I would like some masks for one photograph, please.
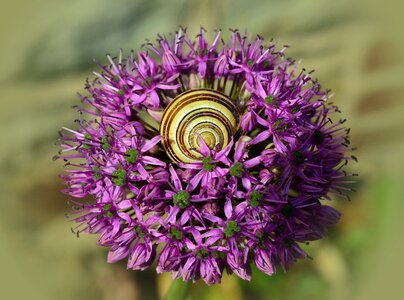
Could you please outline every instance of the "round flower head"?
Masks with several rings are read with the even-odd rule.
[[[100,65],[101,71],[95,73],[95,79],[86,83],[87,95],[80,95],[84,106],[78,108],[80,115],[76,129],[62,128],[60,157],[66,161],[65,193],[75,198],[92,197],[91,203],[72,200],[78,210],[73,220],[78,223],[75,231],[99,234],[99,245],[109,247],[108,262],[126,260],[128,269],[143,270],[155,264],[157,273],[171,272],[174,278],[194,281],[201,278],[208,284],[220,283],[224,270],[249,281],[251,277],[251,264],[271,276],[279,266],[284,270],[298,259],[308,256],[298,244],[322,238],[330,225],[337,223],[340,215],[335,209],[321,203],[333,193],[344,196],[349,175],[343,168],[353,157],[349,155],[349,130],[332,116],[340,110],[327,102],[329,91],[323,91],[318,82],[284,55],[285,47],[279,49],[271,42],[267,45],[260,36],[254,38],[233,30],[228,41],[222,40],[220,31],[215,33],[210,44],[203,28],[194,40],[182,28],[172,38],[158,36],[157,43],[144,45],[140,51],[125,58],[122,53],[116,59],[107,55],[109,65]]]

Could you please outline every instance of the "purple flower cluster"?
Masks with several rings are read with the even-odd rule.
[[[109,247],[108,262],[116,262],[127,258],[127,269],[144,270],[157,260],[157,273],[171,272],[174,278],[180,277],[186,281],[202,278],[208,285],[220,282],[224,270],[246,280],[251,278],[251,264],[271,276],[279,265],[284,270],[298,259],[308,256],[298,244],[322,238],[330,225],[337,223],[341,214],[335,209],[320,202],[332,193],[346,196],[348,176],[343,167],[353,158],[346,154],[350,149],[348,136],[349,130],[343,126],[344,120],[335,121],[332,115],[339,112],[338,108],[327,102],[328,94],[305,70],[299,71],[294,61],[284,56],[285,47],[278,51],[272,42],[265,46],[262,37],[253,38],[234,30],[228,42],[222,41],[220,32],[216,33],[211,44],[206,40],[204,29],[193,41],[182,28],[173,37],[159,36],[156,44],[147,43],[137,54],[132,53],[125,59],[121,52],[118,58],[108,57],[109,62],[92,81],[86,84],[87,95],[80,95],[84,105],[78,108],[80,116],[76,130],[64,128],[60,131],[61,148],[59,158],[66,160],[66,173],[62,176],[67,186],[64,192],[75,198],[92,197],[90,203],[72,199],[77,212],[73,220],[79,224],[75,230],[99,235],[99,245]],[[173,163],[163,149],[158,126],[165,108],[176,96],[187,90],[198,88],[217,90],[229,96],[240,108],[240,127],[224,149],[211,148],[200,138],[201,161],[191,163]]]

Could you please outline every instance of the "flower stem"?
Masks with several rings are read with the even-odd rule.
[[[173,281],[169,290],[165,298],[165,300],[186,300],[188,296],[190,289],[191,283],[189,282],[185,282],[180,279]]]

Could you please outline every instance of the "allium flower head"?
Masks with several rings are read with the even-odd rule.
[[[284,55],[285,47],[277,49],[275,44],[266,42],[259,36],[254,38],[235,30],[227,42],[221,39],[221,32],[216,32],[210,44],[203,28],[194,40],[182,28],[173,37],[159,36],[155,44],[146,43],[136,55],[133,51],[126,59],[121,52],[116,59],[107,55],[109,63],[95,73],[95,79],[86,83],[87,95],[80,95],[83,105],[78,108],[80,115],[76,129],[63,128],[60,133],[61,147],[59,158],[66,160],[66,173],[62,176],[67,186],[64,192],[75,198],[92,197],[92,203],[72,199],[78,210],[73,220],[79,224],[74,230],[99,235],[99,245],[109,247],[108,263],[126,259],[128,269],[144,270],[156,262],[157,273],[167,272],[186,281],[202,278],[208,285],[220,282],[224,269],[246,280],[251,280],[251,264],[270,276],[280,267],[285,270],[298,259],[308,256],[299,245],[323,237],[329,226],[338,222],[340,215],[335,209],[321,203],[332,194],[345,195],[349,176],[343,168],[350,159],[348,132],[343,120],[335,121],[334,114],[339,112],[338,108],[328,103],[328,95],[312,77]]]

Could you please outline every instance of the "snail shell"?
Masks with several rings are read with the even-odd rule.
[[[183,162],[187,163],[201,160],[202,156],[199,152],[199,137],[202,137],[206,144],[212,149],[222,150],[230,141],[232,137],[238,129],[240,113],[235,103],[227,96],[217,91],[209,89],[191,89],[179,95],[171,101],[164,111],[161,122],[160,129],[160,135],[163,137],[162,144],[168,155],[174,162]]]

